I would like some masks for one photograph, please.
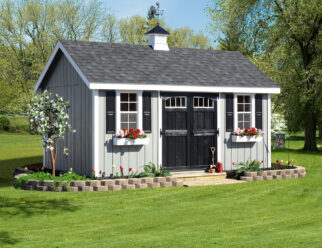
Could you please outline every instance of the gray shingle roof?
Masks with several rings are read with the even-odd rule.
[[[60,40],[64,47],[74,60],[86,77],[92,83],[104,83],[137,84],[142,85],[147,84],[201,86],[247,87],[277,88],[279,86],[261,71],[251,62],[239,52],[212,50],[207,50],[184,48],[170,48],[170,51],[156,51],[148,46],[94,42],[74,41],[70,41]]]

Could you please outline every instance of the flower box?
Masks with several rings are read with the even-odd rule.
[[[131,139],[127,138],[123,138],[113,137],[113,145],[116,146],[122,146],[139,145],[148,145],[149,143],[149,139],[148,137],[144,138]]]
[[[232,135],[232,142],[238,143],[239,142],[262,142],[263,138],[263,136],[244,136]]]

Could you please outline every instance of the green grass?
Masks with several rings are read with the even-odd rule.
[[[6,116],[9,120],[10,123],[9,132],[13,133],[18,132],[18,133],[25,132],[29,132],[29,122],[28,117],[20,116]],[[0,130],[0,133],[6,133],[2,130]]]
[[[15,167],[41,161],[40,137],[23,134],[0,134],[0,247],[146,247],[322,247],[322,152],[305,153],[299,149],[303,146],[303,137],[293,137],[289,150],[274,152],[272,160],[280,159],[287,160],[289,151],[290,158],[295,160],[296,164],[307,167],[307,178],[254,182],[242,184],[184,188],[167,188],[112,192],[78,192],[72,193],[34,192],[15,189],[11,186],[11,173]],[[318,140],[321,146],[322,140]]]

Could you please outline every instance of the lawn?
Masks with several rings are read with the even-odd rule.
[[[297,164],[307,168],[307,177],[297,179],[251,182],[243,184],[211,186],[190,188],[166,188],[111,192],[77,192],[73,193],[33,192],[14,189],[11,185],[11,173],[15,167],[41,161],[40,137],[23,134],[0,134],[0,247],[146,247],[322,247],[322,152],[304,153],[300,149],[303,145],[303,137],[299,136],[292,137],[289,150],[274,152],[272,160],[281,159],[288,160],[288,154]],[[318,140],[321,146],[322,140]]]

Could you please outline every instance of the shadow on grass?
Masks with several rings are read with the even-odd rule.
[[[24,166],[40,162],[42,162],[42,156],[33,156],[35,157],[30,157],[14,159],[6,160],[0,160],[0,187],[5,187],[12,186],[13,184],[13,173],[15,168],[18,167],[24,167]]]
[[[43,214],[49,215],[52,214],[56,214],[67,211],[72,212],[76,211],[80,209],[80,207],[73,204],[71,204],[70,200],[66,199],[38,199],[18,198],[0,197],[0,215],[8,217],[14,217],[12,216],[22,215],[30,217],[30,216],[37,215],[41,216]]]
[[[9,232],[1,231],[0,234],[0,245],[13,245],[19,242],[18,240],[10,236]]]

